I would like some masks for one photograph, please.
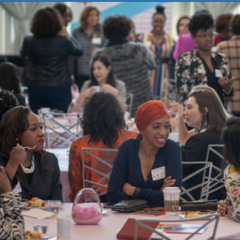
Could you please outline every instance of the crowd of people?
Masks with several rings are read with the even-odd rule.
[[[146,200],[149,206],[164,206],[163,191],[165,187],[175,186],[179,188],[190,189],[202,183],[203,173],[199,173],[193,178],[183,181],[186,177],[200,169],[196,162],[206,161],[209,145],[223,145],[219,153],[223,155],[223,160],[216,156],[209,159],[214,167],[211,175],[212,179],[225,179],[225,188],[219,181],[211,191],[208,198],[219,200],[218,212],[223,216],[227,215],[235,221],[240,222],[240,151],[239,147],[240,139],[240,69],[238,65],[240,60],[240,15],[220,14],[215,21],[212,15],[206,10],[197,11],[193,16],[182,16],[177,23],[179,38],[176,42],[164,29],[166,18],[164,7],[158,6],[152,17],[152,31],[137,35],[133,21],[124,16],[111,16],[105,19],[102,26],[99,22],[100,11],[91,6],[84,9],[80,17],[81,26],[74,30],[72,38],[65,28],[72,19],[72,10],[62,3],[36,11],[31,24],[31,31],[33,35],[25,37],[20,52],[22,56],[27,58],[27,63],[23,76],[14,64],[6,62],[0,64],[0,180],[0,206],[6,214],[0,213],[0,227],[8,226],[6,231],[0,231],[0,239],[23,239],[24,225],[19,206],[20,196],[24,199],[36,197],[46,200],[62,200],[62,185],[60,179],[60,170],[56,156],[44,150],[44,134],[42,130],[42,124],[37,115],[39,109],[47,107],[67,112],[72,101],[71,85],[75,82],[79,90],[79,94],[70,111],[84,113],[81,122],[83,136],[72,143],[69,155],[69,168],[68,175],[71,192],[69,199],[73,201],[78,191],[83,188],[83,176],[93,182],[101,181],[99,175],[87,169],[82,173],[82,164],[91,164],[101,168],[104,173],[111,171],[107,189],[101,188],[101,201],[115,203],[123,200],[138,199]],[[100,165],[89,157],[82,159],[82,151],[83,147],[110,149],[116,149],[117,153],[112,153],[108,163],[113,165],[112,172],[109,167]],[[127,94],[133,94],[131,116],[135,118],[138,134],[127,130],[124,114],[127,109]],[[21,78],[28,89],[29,107],[26,107],[25,98],[21,92]],[[168,139],[170,132],[179,132],[179,142]],[[195,200],[201,199],[201,192],[197,188],[190,193]],[[160,173],[162,177],[156,178],[153,171]],[[187,194],[182,196],[188,200],[193,200]],[[171,79],[175,79],[175,85],[171,87]],[[74,70],[68,66],[75,62]],[[220,178],[218,169],[223,169]],[[93,150],[94,155],[100,154]]]

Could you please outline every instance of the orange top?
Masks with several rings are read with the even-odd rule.
[[[87,143],[91,139],[89,134],[80,138],[72,143],[70,150],[69,157],[69,169],[68,174],[69,182],[71,190],[71,193],[69,197],[73,203],[75,196],[79,190],[83,188],[82,164],[82,148],[87,148],[85,147],[93,148],[116,149],[118,149],[119,145],[126,139],[134,138],[138,135],[136,133],[125,130],[119,130],[118,138],[116,142],[112,148],[107,147],[102,141],[97,142],[93,142]],[[109,167],[101,163],[92,157],[87,154],[84,160],[85,164],[94,168],[94,169],[98,169],[102,172],[106,174],[110,172],[111,170]],[[105,160],[112,165],[115,158],[116,152],[98,152],[93,150],[88,152],[90,152],[99,157]],[[86,169],[84,175],[85,173],[85,179],[87,179],[94,182],[98,182],[102,177],[102,176],[90,170]],[[94,185],[86,183],[86,187],[91,187]],[[107,188],[103,188],[99,191],[106,192]],[[107,180],[99,182],[102,184],[106,184]]]

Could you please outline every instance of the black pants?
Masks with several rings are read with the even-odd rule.
[[[64,87],[45,87],[29,86],[28,89],[29,104],[32,111],[36,114],[38,114],[38,110],[45,107],[47,108],[60,110],[66,113],[69,105],[72,101],[71,90],[70,86]]]
[[[79,93],[80,92],[83,85],[85,81],[89,80],[91,78],[89,76],[81,75],[75,75],[75,79],[74,80],[77,85],[79,89]]]

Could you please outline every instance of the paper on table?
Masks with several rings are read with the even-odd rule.
[[[51,218],[51,217],[55,216],[55,214],[39,209],[30,209],[32,210],[22,212],[22,216],[23,215],[30,217],[41,219],[47,218]]]

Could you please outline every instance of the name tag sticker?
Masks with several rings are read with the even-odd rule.
[[[159,180],[165,178],[166,174],[165,167],[164,165],[163,167],[161,167],[151,170],[152,177],[153,181]]]
[[[215,69],[215,76],[221,78],[222,77],[222,73],[219,69]]]
[[[102,43],[102,39],[100,38],[94,37],[96,38],[92,38],[92,44],[98,44],[98,45]]]
[[[19,181],[13,190],[13,193],[16,193],[14,194],[18,193],[22,192],[22,191]]]

